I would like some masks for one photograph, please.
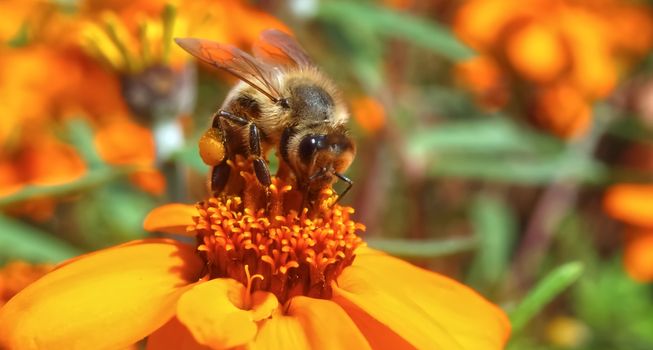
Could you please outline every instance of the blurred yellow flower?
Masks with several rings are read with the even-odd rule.
[[[557,347],[571,349],[575,349],[581,347],[587,343],[591,335],[588,326],[578,319],[566,316],[557,315],[548,324],[546,328],[546,335],[550,342]]]
[[[567,64],[567,56],[563,44],[553,30],[549,27],[540,23],[528,23],[508,38],[506,44],[506,55],[508,60],[521,76],[528,80],[540,83],[545,83],[553,80],[558,77]]]
[[[82,39],[87,50],[105,61],[117,72],[136,73],[154,65],[169,65],[179,67],[190,58],[182,49],[172,44],[172,37],[199,37],[241,46],[251,44],[258,36],[261,31],[268,28],[286,28],[283,24],[271,16],[249,6],[244,1],[232,0],[225,1],[205,0],[188,2],[178,1],[138,1],[126,3],[119,1],[99,6],[95,1],[85,1],[82,5],[83,13],[89,18],[85,23],[82,32]]]

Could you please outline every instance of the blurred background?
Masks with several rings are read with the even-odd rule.
[[[352,113],[350,125],[359,153],[347,174],[356,183],[343,202],[356,208],[356,219],[367,226],[365,237],[370,245],[466,283],[509,312],[514,329],[509,349],[653,349],[653,130],[653,0],[481,0],[275,1],[203,0],[182,2],[155,0],[89,0],[33,1],[0,1],[0,220],[0,304],[59,262],[82,253],[144,237],[142,218],[155,206],[174,201],[190,203],[206,197],[206,167],[198,156],[197,141],[235,80],[228,75],[200,64],[172,43],[172,37],[200,37],[248,49],[264,28],[276,28],[294,33],[315,61],[341,88]]]

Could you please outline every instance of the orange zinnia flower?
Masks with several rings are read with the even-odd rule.
[[[268,194],[260,187],[250,169],[242,172],[243,196],[226,195],[201,202],[195,206],[172,204],[157,209],[146,219],[145,228],[194,235],[198,244],[192,245],[169,239],[152,239],[136,241],[76,258],[64,264],[21,292],[0,309],[0,346],[16,349],[49,348],[118,348],[128,346],[148,336],[147,349],[251,348],[334,349],[394,348],[483,349],[502,349],[511,327],[504,313],[470,289],[450,279],[416,267],[365,246],[358,233],[364,228],[350,219],[352,209],[334,204],[335,198],[328,189],[312,210],[297,210],[302,195],[275,177]]]

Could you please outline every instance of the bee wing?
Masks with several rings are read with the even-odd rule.
[[[303,67],[312,66],[313,64],[307,53],[293,37],[277,29],[269,29],[262,32],[258,40],[254,43],[253,50],[255,56],[267,62],[278,65],[287,66],[289,65]]]
[[[207,40],[195,38],[176,38],[175,41],[179,46],[197,58],[207,63],[230,73],[259,91],[275,102],[281,99],[281,94],[279,93],[277,76],[279,72],[277,68],[263,62],[241,50],[233,46],[226,44],[222,44]]]

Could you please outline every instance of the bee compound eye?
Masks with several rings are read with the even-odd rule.
[[[308,135],[301,140],[299,147],[299,156],[302,162],[306,163],[310,162],[314,154],[319,150],[325,147],[325,135]]]

